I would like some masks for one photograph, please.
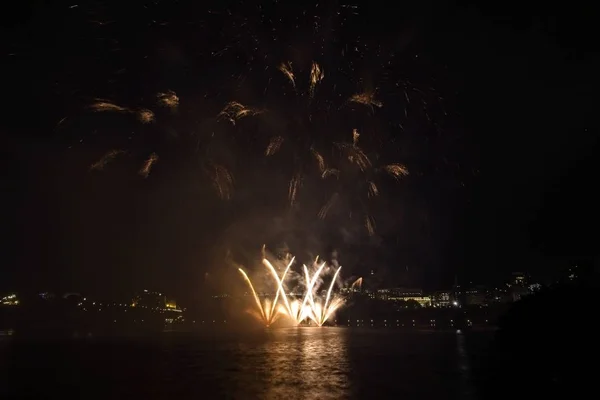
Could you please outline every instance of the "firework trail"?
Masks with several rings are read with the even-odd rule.
[[[134,108],[124,106],[107,100],[97,99],[86,108],[96,113],[114,113],[134,116],[142,125],[154,123],[150,131],[142,130],[135,136],[144,143],[144,147],[150,146],[155,147],[163,145],[167,143],[176,147],[178,154],[196,157],[199,152],[203,153],[200,164],[202,173],[214,189],[218,197],[223,200],[228,200],[232,198],[234,190],[232,172],[224,163],[217,160],[209,154],[214,146],[225,146],[214,141],[214,129],[209,122],[216,118],[207,116],[200,125],[200,129],[189,128],[189,134],[183,135],[171,134],[174,130],[173,123],[180,124],[179,120],[188,116],[187,109],[182,113],[174,113],[168,114],[162,113],[156,114],[152,109],[141,107]],[[179,95],[171,90],[159,92],[154,95],[154,105],[158,110],[163,109],[174,111],[179,110],[181,104]],[[233,122],[246,116],[257,115],[259,111],[246,108],[242,104],[231,101],[219,115],[218,119],[225,118]],[[125,150],[110,150],[102,158],[91,165],[90,170],[103,170],[109,163],[114,161],[119,155],[124,154]],[[148,178],[159,157],[157,153],[153,153],[146,157],[137,173],[144,178]],[[156,135],[159,134],[169,134],[178,139],[166,142]],[[130,148],[128,152],[134,152],[136,148]],[[197,114],[194,109],[193,114]]]
[[[280,171],[288,175],[287,198],[290,207],[314,202],[312,194],[309,201],[299,200],[306,188],[323,188],[326,197],[314,212],[319,218],[324,219],[341,198],[355,195],[354,189],[347,193],[340,193],[345,185],[330,182],[330,178],[342,179],[341,175],[350,174],[347,180],[356,179],[355,167],[364,175],[358,179],[369,181],[360,184],[371,199],[382,194],[372,175],[379,170],[371,159],[371,154],[389,150],[381,148],[389,139],[371,127],[383,114],[379,112],[386,102],[378,95],[391,93],[385,88],[378,88],[370,81],[355,77],[357,61],[374,54],[382,65],[388,65],[394,51],[386,52],[380,47],[369,49],[369,45],[353,33],[348,38],[355,37],[341,46],[331,35],[332,30],[346,30],[343,26],[358,13],[358,8],[342,6],[333,13],[316,8],[301,15],[315,15],[309,24],[314,27],[310,33],[313,45],[319,43],[319,52],[308,50],[302,59],[294,55],[287,57],[274,50],[291,38],[276,37],[286,23],[287,14],[283,11],[277,23],[272,20],[274,37],[265,37],[253,23],[252,11],[245,9],[237,27],[233,26],[237,44],[213,53],[217,59],[225,59],[229,56],[247,60],[246,70],[235,75],[245,100],[228,102],[218,115],[218,119],[229,121],[239,135],[248,137],[251,132],[267,136],[262,154],[277,164]],[[361,202],[360,213],[365,215],[363,223],[369,234],[374,234],[375,220],[366,209],[367,205]],[[352,128],[354,137],[352,143],[346,143],[343,139]],[[388,72],[382,75],[384,84],[391,82]],[[326,50],[341,51],[341,58]],[[357,144],[360,135],[363,145]],[[256,88],[264,88],[260,95]],[[298,25],[297,14],[293,25]],[[315,179],[327,181],[319,184]]]
[[[366,182],[358,186],[366,186],[367,198],[374,198],[381,194],[373,176],[379,172],[386,172],[398,179],[407,173],[406,168],[400,164],[392,164],[376,168],[366,152],[359,144],[361,134],[357,128],[352,128],[352,142],[336,141],[335,138],[343,135],[336,126],[344,125],[345,115],[343,111],[349,104],[360,104],[370,111],[366,117],[371,118],[374,113],[374,107],[381,108],[384,104],[376,98],[374,92],[361,92],[348,95],[345,100],[337,106],[332,106],[335,102],[326,94],[337,93],[330,90],[321,95],[317,95],[319,87],[325,80],[325,71],[317,62],[312,62],[306,80],[308,87],[303,91],[299,81],[302,75],[295,72],[291,62],[287,61],[279,64],[277,69],[291,86],[296,98],[296,104],[276,105],[260,111],[256,108],[234,101],[227,103],[216,118],[226,120],[244,132],[244,126],[239,124],[242,119],[263,115],[259,122],[274,118],[286,121],[287,127],[270,137],[264,151],[265,156],[271,158],[285,150],[284,162],[292,162],[292,172],[288,184],[288,201],[291,206],[296,205],[304,181],[313,177],[324,179],[335,177],[339,181],[341,175],[350,173],[349,179],[356,179],[355,168],[362,174],[361,180]],[[337,183],[338,190],[320,208],[316,214],[323,220],[339,198],[341,186]],[[369,235],[375,234],[375,219],[366,210],[364,218],[364,225]],[[330,149],[327,153],[334,154],[334,148],[341,157],[331,156],[327,159],[319,148]],[[362,201],[361,209],[366,209],[367,205]],[[331,120],[337,121],[332,126]]]
[[[364,278],[360,277],[354,281],[351,286],[351,289],[354,290],[361,290],[362,286],[363,279]]]
[[[354,103],[361,104],[369,108],[374,113],[374,107],[380,108],[383,107],[383,103],[375,98],[375,94],[371,92],[364,92],[355,94],[350,97],[349,101]]]
[[[156,95],[158,105],[164,107],[172,109],[176,109],[179,105],[179,98],[174,91],[170,90],[164,93],[160,92]]]
[[[120,155],[125,153],[123,150],[115,149],[109,151],[100,158],[97,162],[93,163],[90,167],[90,170],[95,170],[99,171],[103,170],[106,165],[114,160]]]
[[[305,279],[304,286],[304,295],[302,299],[289,299],[285,283],[290,269],[296,259],[292,256],[280,278],[270,261],[264,258],[262,262],[270,273],[276,288],[274,298],[261,301],[248,275],[240,267],[239,269],[251,291],[256,308],[252,313],[268,328],[282,316],[287,317],[294,325],[298,325],[309,319],[318,326],[323,326],[329,319],[343,304],[344,300],[332,292],[342,267],[337,268],[330,282],[325,298],[318,295],[319,285],[326,262],[321,263],[311,277],[308,266],[303,265]],[[318,257],[314,264],[318,263]]]
[[[359,145],[360,134],[356,128],[352,130],[352,142],[337,142],[336,145],[347,164],[341,164],[341,175],[336,173],[336,190],[321,208],[318,213],[319,219],[325,219],[331,209],[340,199],[340,193],[349,194],[350,201],[354,202],[358,206],[350,208],[350,215],[355,209],[362,210],[363,216],[363,225],[370,236],[374,235],[376,228],[375,218],[369,212],[369,203],[381,194],[377,181],[379,175],[384,174],[392,177],[397,182],[403,177],[408,175],[408,170],[403,164],[393,163],[375,167],[371,160]]]
[[[288,126],[285,130],[270,137],[264,151],[264,156],[273,157],[286,148],[285,159],[293,162],[293,171],[289,180],[288,189],[288,200],[290,205],[295,205],[303,181],[314,169],[317,176],[321,178],[339,174],[339,169],[329,166],[335,160],[327,160],[319,147],[345,147],[345,145],[331,141],[330,137],[335,136],[334,128],[328,126],[327,119],[336,118],[331,113],[340,113],[344,105],[344,101],[334,108],[331,98],[325,95],[317,96],[319,86],[325,81],[325,69],[317,63],[313,61],[307,74],[307,88],[303,91],[298,83],[299,75],[294,71],[291,61],[279,63],[277,70],[281,72],[295,93],[298,104],[284,108],[276,105],[265,110],[259,110],[236,101],[229,101],[216,117],[228,121],[235,126],[244,118],[262,115],[267,119],[271,117],[287,121]],[[367,167],[368,159],[358,146],[350,146],[345,151],[355,153],[350,159],[363,164],[363,169]],[[368,100],[370,104],[381,104],[376,102],[372,96],[352,94],[348,97],[345,104]]]
[[[224,118],[231,122],[235,126],[236,122],[242,118],[260,114],[262,112],[248,107],[236,101],[232,101],[227,104],[219,114],[217,118]]]
[[[153,122],[155,118],[154,114],[151,110],[143,108],[137,109],[133,109],[126,107],[121,106],[106,100],[98,99],[88,107],[95,112],[114,112],[119,113],[132,114],[136,116],[140,122],[145,124]]]
[[[134,134],[144,149],[155,149],[161,156],[161,164],[169,154],[154,144],[167,142],[157,136],[177,130],[171,125],[185,125],[186,135],[179,135],[176,151],[183,153],[195,148],[194,156],[201,153],[200,170],[220,199],[227,200],[234,196],[234,181],[241,188],[244,183],[237,162],[228,162],[206,150],[220,133],[221,125],[240,133],[260,147],[258,153],[267,159],[262,165],[276,165],[277,171],[286,177],[287,184],[279,189],[291,207],[308,207],[320,220],[339,213],[330,211],[348,206],[348,214],[358,215],[366,230],[372,235],[376,224],[370,207],[375,207],[375,199],[386,194],[377,176],[386,174],[398,181],[408,174],[407,168],[391,156],[380,156],[389,162],[381,166],[379,155],[394,150],[385,148],[390,130],[403,131],[410,115],[418,112],[430,120],[437,95],[429,82],[397,66],[409,65],[408,60],[417,60],[414,54],[403,54],[404,46],[367,39],[354,23],[365,17],[358,6],[343,5],[328,7],[316,4],[272,5],[272,10],[279,18],[270,18],[262,7],[240,3],[219,12],[210,12],[212,20],[225,18],[219,40],[206,41],[199,51],[210,59],[205,70],[198,69],[198,79],[211,70],[207,83],[215,86],[205,120],[213,121],[217,129],[194,118],[197,112],[172,90],[156,90],[153,96],[142,95],[142,104],[123,104],[97,98],[89,107],[92,112],[129,114],[148,127],[139,127]],[[147,178],[158,158],[151,159],[144,153],[145,162],[137,169],[140,176]],[[119,154],[107,155],[106,159],[94,162],[90,169],[101,170]],[[111,143],[109,148],[123,148],[129,153],[140,152],[131,145]],[[224,86],[239,88],[234,92],[222,91]],[[351,130],[354,136],[349,144],[345,139]],[[232,70],[231,65],[244,65],[240,70]],[[322,197],[317,199],[312,189],[316,189]],[[222,146],[233,147],[230,142]]]
[[[142,177],[147,178],[149,175],[154,164],[158,161],[159,157],[156,153],[151,153],[147,160],[144,163],[139,171],[139,173]]]
[[[213,163],[209,163],[205,168],[206,171],[211,180],[213,185],[217,192],[220,198],[224,200],[228,200],[232,197],[234,188],[233,185],[233,178],[230,172],[225,166],[218,164]]]

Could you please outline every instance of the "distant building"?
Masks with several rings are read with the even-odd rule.
[[[530,293],[528,286],[528,282],[529,280],[526,274],[521,272],[513,272],[512,277],[509,284],[507,284],[508,288],[509,288],[508,292],[510,300],[514,302],[519,300],[523,297]]]
[[[175,300],[170,300],[166,302],[165,307],[166,309],[170,309],[172,310],[177,309],[177,305]]]
[[[463,297],[463,301],[464,305],[469,306],[486,306],[488,298],[488,292],[486,288],[482,286],[476,286],[465,291]]]
[[[510,295],[510,299],[514,302],[519,300],[530,293],[527,287],[516,286],[512,286],[510,289],[509,293]]]
[[[525,273],[521,272],[513,272],[512,274],[512,278],[510,284],[514,286],[527,286],[528,280],[528,279]]]
[[[0,304],[6,306],[15,306],[19,305],[19,301],[16,294],[10,294],[0,299]]]
[[[166,295],[162,293],[145,290],[138,294],[133,298],[132,302],[131,307],[147,309],[157,311],[166,311],[181,312],[182,310],[178,308],[175,300],[171,299],[167,300]]]
[[[450,307],[452,304],[452,293],[449,291],[439,291],[434,293],[431,297],[432,297],[432,305],[435,307],[443,308]]]
[[[165,295],[159,292],[145,290],[138,294],[133,298],[132,303],[132,307],[137,307],[153,309],[162,309],[166,308],[167,301]]]
[[[422,306],[432,306],[432,298],[429,296],[424,296],[422,289],[416,288],[404,288],[400,288],[380,289],[377,292],[375,297],[381,300],[392,301],[415,301]]]
[[[452,304],[456,306],[459,305],[462,297],[462,289],[458,282],[458,280],[457,276],[455,276],[455,280],[452,289],[452,299],[451,297]]]

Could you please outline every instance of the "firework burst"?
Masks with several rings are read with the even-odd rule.
[[[207,56],[206,69],[198,68],[198,79],[207,76],[195,97],[206,99],[211,87],[213,92],[201,107],[167,87],[139,94],[140,104],[96,99],[87,107],[95,113],[115,113],[137,120],[135,129],[127,129],[128,143],[111,143],[105,149],[112,149],[89,167],[93,170],[102,170],[125,155],[138,157],[138,175],[151,181],[153,172],[174,160],[187,155],[221,200],[233,199],[235,186],[245,185],[244,172],[259,165],[285,177],[286,184],[276,187],[292,208],[302,207],[322,219],[334,217],[330,211],[338,207],[360,222],[371,235],[375,232],[376,199],[386,193],[381,182],[385,174],[398,181],[409,173],[407,167],[398,162],[388,141],[404,132],[409,116],[418,114],[432,122],[432,106],[439,97],[420,74],[406,73],[404,67],[418,64],[416,54],[404,54],[404,45],[367,40],[354,23],[365,17],[358,6],[306,4],[284,5],[276,2],[269,7],[279,18],[267,17],[264,7],[241,3],[227,8],[226,13],[210,12],[210,18],[227,18],[217,40],[206,40],[199,52]],[[253,165],[238,154],[242,152],[259,154],[264,159]],[[222,151],[214,150],[219,146],[228,148]]]
[[[308,12],[289,14],[282,10],[277,21],[271,21],[273,36],[266,36],[253,24],[252,9],[239,14],[232,12],[234,24],[231,29],[235,44],[214,52],[214,57],[221,60],[246,60],[246,70],[233,74],[237,87],[229,102],[225,102],[217,118],[228,123],[238,137],[254,137],[254,143],[264,143],[259,151],[277,171],[287,177],[287,184],[283,190],[291,207],[311,207],[319,219],[325,219],[333,208],[344,203],[348,205],[347,214],[360,221],[370,235],[374,234],[376,223],[371,208],[376,206],[375,199],[383,194],[382,175],[392,175],[395,182],[408,174],[407,166],[395,161],[389,141],[403,131],[409,112],[408,103],[428,108],[429,90],[418,90],[416,84],[392,72],[391,64],[403,61],[394,45],[368,42],[362,39],[352,31],[350,21],[360,14],[358,7],[341,6],[326,10],[316,6]],[[304,39],[278,36],[287,24],[298,27],[304,17],[311,30],[300,37],[312,39],[312,45]],[[347,34],[342,42],[331,32],[343,32]],[[281,49],[281,42],[288,44],[289,52]],[[402,114],[396,109],[407,102]],[[351,131],[352,141],[345,140]],[[391,161],[382,165],[382,159]]]
[[[367,112],[362,114],[364,118],[371,118],[374,114],[374,107],[380,108],[384,104],[376,98],[374,92],[349,93],[345,95],[338,89],[339,78],[332,74],[331,83],[327,88],[322,87],[327,81],[325,68],[316,62],[311,62],[308,71],[295,70],[291,60],[279,64],[276,70],[287,84],[293,95],[291,99],[284,85],[279,94],[264,97],[266,103],[271,105],[260,110],[236,101],[228,102],[217,117],[228,121],[239,130],[238,134],[243,135],[247,127],[240,123],[250,117],[258,117],[268,137],[263,152],[265,157],[284,161],[288,166],[285,170],[290,172],[287,191],[289,204],[293,206],[297,203],[304,182],[310,178],[325,179],[331,177],[338,177],[343,171],[340,167],[340,160],[335,157],[334,149],[343,154],[344,162],[349,162],[355,165],[363,172],[372,169],[371,162],[365,152],[358,144],[359,132],[354,128],[352,143],[336,141],[341,135],[347,120],[356,119],[361,107]],[[317,214],[323,219],[335,203],[330,198]],[[376,187],[371,183],[372,192],[376,193]],[[372,233],[373,223],[367,229]],[[361,106],[355,109],[354,104]]]
[[[156,112],[149,108],[125,106],[114,102],[102,99],[95,99],[87,108],[95,113],[108,114],[119,114],[127,116],[132,116],[139,122],[129,139],[137,139],[134,143],[128,143],[130,147],[123,149],[112,149],[108,151],[99,159],[91,164],[90,170],[101,171],[125,154],[138,157],[138,152],[135,147],[150,148],[159,148],[178,155],[179,160],[183,154],[198,165],[202,175],[208,179],[220,199],[227,200],[232,198],[234,190],[234,181],[232,172],[215,154],[214,148],[225,145],[215,142],[214,125],[210,122],[216,118],[209,117],[202,119],[201,123],[188,124],[187,120],[192,110],[186,109],[180,110],[180,97],[172,89],[164,92],[157,92],[154,97],[155,101],[149,107],[155,107]],[[144,178],[149,178],[153,169],[157,166],[160,156],[158,152],[146,152],[141,155],[145,158],[138,170],[138,174]],[[217,119],[226,118],[233,122],[237,119],[253,113],[249,110],[245,110],[240,103],[230,103]],[[183,134],[177,132],[182,125]],[[165,108],[171,113],[164,113]]]
[[[286,278],[295,259],[291,257],[281,276],[268,259],[264,258],[262,262],[269,272],[272,279],[275,294],[270,298],[262,300],[256,291],[252,282],[244,270],[239,268],[251,292],[255,307],[251,308],[250,313],[263,323],[267,328],[283,316],[294,325],[299,325],[310,319],[316,326],[323,326],[338,309],[344,304],[344,300],[333,292],[341,267],[337,267],[326,292],[324,296],[319,294],[322,277],[326,265],[325,261],[318,264],[318,256],[313,265],[314,272],[311,276],[308,266],[302,265],[305,279],[303,283],[304,289],[304,295],[299,299],[292,298],[286,285]]]

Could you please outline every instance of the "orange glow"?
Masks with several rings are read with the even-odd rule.
[[[239,269],[251,290],[257,309],[249,311],[268,327],[272,325],[279,317],[284,316],[296,326],[308,320],[321,327],[344,303],[343,299],[333,294],[333,288],[342,267],[337,268],[330,283],[324,299],[318,297],[319,282],[326,263],[324,262],[317,266],[318,256],[313,265],[317,270],[311,275],[307,266],[303,265],[305,281],[305,293],[302,300],[290,300],[286,294],[285,279],[294,261],[292,257],[280,278],[270,261],[264,258],[263,263],[269,270],[276,284],[277,289],[273,300],[265,299],[262,303],[256,292],[249,277],[241,268]]]

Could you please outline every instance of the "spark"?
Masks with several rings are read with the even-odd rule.
[[[218,118],[225,118],[235,125],[236,121],[242,118],[249,116],[253,116],[262,113],[259,111],[248,107],[236,101],[232,101],[228,103],[218,115]]]
[[[159,157],[156,153],[151,153],[147,160],[143,163],[142,167],[139,171],[139,173],[142,177],[147,178],[149,175],[154,164],[158,161]]]
[[[311,68],[310,77],[309,93],[311,98],[314,97],[315,90],[317,86],[324,78],[325,77],[324,72],[321,67],[317,63],[313,61]]]
[[[326,170],[324,157],[317,151],[313,148],[311,148],[311,152],[316,160],[321,173],[322,175],[325,171]]]
[[[302,304],[302,310],[308,305],[311,309],[315,308],[314,296],[313,291],[318,278],[326,263],[322,263],[317,270],[311,279],[307,266],[303,265],[304,270],[305,274],[306,284],[306,292],[304,300]],[[309,313],[309,317],[312,315],[314,318],[314,313]],[[315,264],[318,262],[315,260]]]
[[[218,164],[211,163],[206,169],[208,174],[212,181],[213,185],[217,192],[219,197],[224,200],[228,200],[231,198],[233,191],[233,178],[229,171],[225,166]]]
[[[332,291],[341,268],[341,266],[336,270],[329,287],[324,303],[318,300],[315,300],[316,294],[316,283],[325,265],[323,262],[310,280],[310,275],[306,266],[304,268],[307,286],[304,304],[309,304],[308,317],[318,326],[322,326],[337,309],[343,304],[343,300],[339,298],[331,298]]]
[[[260,318],[264,321],[268,328],[273,321],[273,316],[269,314],[271,307],[266,301],[264,307],[254,288],[250,279],[246,273],[239,267],[240,274],[241,273],[248,284],[250,288],[260,314]]]
[[[321,219],[325,219],[328,213],[331,208],[337,201],[339,197],[338,193],[334,193],[331,197],[320,210],[317,216]]]
[[[319,326],[322,326],[336,309],[341,305],[341,299],[335,299],[331,300],[331,296],[333,287],[336,282],[336,279],[342,267],[340,266],[336,271],[331,281],[329,289],[327,293],[325,304],[322,308],[318,307],[321,312],[319,316]]]
[[[292,64],[289,60],[288,62],[282,62],[278,68],[287,78],[290,82],[295,91],[296,87],[295,76],[292,68]]]
[[[297,195],[298,191],[301,186],[302,182],[302,176],[299,172],[290,180],[289,185],[288,195],[289,197],[290,205],[294,205]]]
[[[267,156],[271,156],[277,153],[280,149],[284,141],[284,138],[280,136],[276,136],[272,138],[271,139],[265,151],[265,155]]]
[[[358,93],[351,96],[349,100],[351,102],[358,103],[370,108],[372,112],[374,111],[373,107],[381,108],[383,105],[383,103],[375,98],[375,94],[372,92],[361,92],[363,93]]]
[[[103,170],[106,165],[112,161],[117,157],[120,155],[125,153],[123,150],[115,149],[109,151],[101,157],[98,161],[94,163],[90,166],[90,170],[99,170],[97,171]]]
[[[123,107],[111,102],[105,100],[97,99],[96,102],[90,105],[89,108],[96,112],[116,112],[129,113],[133,111],[128,108]]]
[[[153,122],[155,117],[154,112],[148,109],[143,108],[138,110],[137,109],[136,114],[138,119],[141,123],[146,124]]]
[[[156,94],[158,104],[161,106],[173,109],[177,108],[179,104],[179,98],[175,92],[170,90],[166,91],[168,92],[160,92]]]
[[[285,269],[281,279],[279,277],[275,269],[271,263],[265,258],[263,260],[263,264],[269,269],[277,283],[278,286],[274,301],[272,305],[271,314],[272,315],[278,299],[280,294],[284,301],[285,307],[288,312],[288,315],[291,315],[291,308],[286,295],[283,287],[283,283],[288,272],[290,268],[293,263],[295,258],[292,258]]]
[[[331,168],[326,168],[323,172],[321,176],[324,179],[328,177],[333,175],[334,176],[339,177],[340,171],[339,169]]]
[[[98,99],[88,107],[95,112],[113,112],[122,113],[135,114],[140,122],[146,124],[154,121],[154,114],[151,110],[143,108],[136,110],[116,104],[106,100]]]
[[[378,196],[379,192],[379,191],[376,184],[372,181],[368,181],[368,195],[369,197],[373,197]]]
[[[389,174],[393,177],[397,179],[401,178],[401,177],[409,175],[408,169],[403,165],[401,164],[391,164],[381,167],[381,169]]]
[[[354,146],[358,146],[358,141],[360,137],[360,134],[357,129],[353,129],[353,144]]]
[[[375,232],[375,223],[374,218],[368,215],[366,216],[365,217],[365,226],[370,236],[373,236]]]
[[[339,274],[341,270],[341,266],[335,271],[324,299],[317,295],[319,280],[326,264],[322,262],[312,276],[309,271],[307,266],[303,264],[305,293],[302,300],[290,300],[286,291],[286,278],[296,258],[292,256],[280,277],[275,268],[267,258],[263,258],[262,263],[269,271],[276,289],[273,299],[265,299],[262,303],[249,277],[243,269],[238,268],[250,288],[257,310],[251,312],[268,328],[282,316],[286,316],[294,325],[298,325],[309,319],[319,326],[324,325],[337,309],[343,305],[343,299],[335,296],[333,290]],[[318,262],[318,256],[313,263],[316,267]]]
[[[360,276],[357,280],[352,283],[351,288],[352,289],[356,289],[357,287],[359,291],[360,290],[362,286],[363,278],[361,277]]]
[[[357,165],[362,172],[363,172],[372,165],[370,160],[361,148],[352,144],[344,143],[336,143],[336,146],[346,154],[348,160],[353,164]]]

